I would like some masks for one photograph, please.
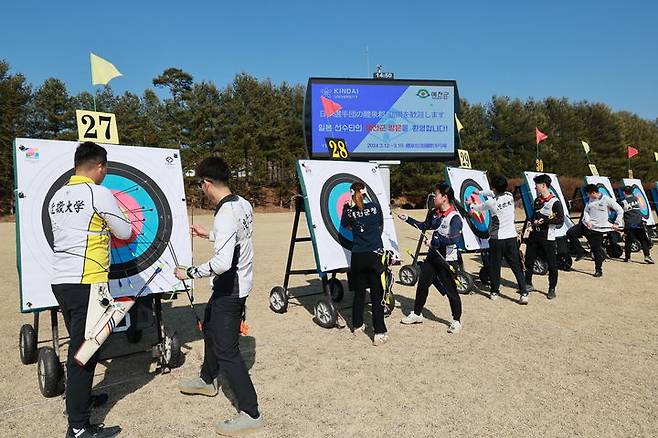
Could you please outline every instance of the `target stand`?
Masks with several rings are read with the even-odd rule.
[[[165,326],[162,317],[162,300],[175,297],[178,292],[189,291],[187,285],[174,279],[174,269],[179,264],[191,264],[191,247],[179,151],[169,149],[103,145],[108,153],[108,172],[102,184],[111,191],[133,228],[133,236],[127,241],[112,239],[110,248],[109,287],[113,297],[135,296],[142,287],[147,293],[138,298],[124,320],[114,328],[113,333],[123,333],[131,344],[139,342],[145,329],[155,327],[158,341],[148,349],[102,358],[107,359],[152,351],[162,372],[181,365],[184,358],[181,351],[181,343],[175,331]],[[33,313],[33,323],[21,326],[19,334],[19,351],[22,364],[37,363],[40,391],[46,398],[63,394],[65,378],[60,352],[65,337],[61,337],[58,328],[59,308],[50,286],[53,268],[53,236],[49,213],[57,207],[51,201],[56,191],[66,184],[72,174],[73,155],[79,143],[75,142],[17,138],[14,143],[14,165],[16,213],[17,265],[19,276],[21,313]],[[39,340],[42,312],[50,313],[51,339]],[[103,356],[102,346],[99,355]]]
[[[339,311],[350,307],[337,308],[337,303],[344,299],[344,287],[336,275],[347,273],[348,286],[350,282],[349,270],[353,240],[352,232],[341,225],[342,210],[351,197],[350,187],[353,182],[360,182],[365,186],[367,200],[380,207],[383,218],[382,242],[386,253],[386,279],[392,277],[387,265],[399,259],[395,230],[382,178],[378,166],[372,163],[340,162],[309,160],[298,160],[297,169],[300,195],[294,197],[295,211],[283,285],[274,287],[270,293],[270,309],[277,313],[286,313],[290,300],[313,296],[319,296],[313,308],[314,321],[323,328],[344,327],[346,324]],[[320,292],[293,296],[289,291],[289,282],[292,275],[315,275],[320,277],[322,288]],[[292,269],[296,244],[307,242],[312,244],[316,267],[307,269]],[[394,305],[394,297],[389,286],[385,290],[384,307],[390,312]],[[299,223],[303,212],[309,229],[308,236],[300,236]]]

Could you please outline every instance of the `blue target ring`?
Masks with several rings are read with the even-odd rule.
[[[642,216],[645,220],[650,218],[650,205],[643,191],[634,183],[632,193],[636,198],[640,206],[640,211]]]
[[[352,242],[353,238],[352,232],[348,229],[343,227],[340,225],[341,217],[340,211],[344,204],[345,193],[349,195],[351,183],[349,182],[342,182],[337,184],[330,190],[328,202],[329,209],[328,210],[332,224],[344,238]]]

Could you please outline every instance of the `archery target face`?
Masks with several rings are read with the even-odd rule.
[[[145,293],[155,293],[184,290],[184,285],[173,276],[176,264],[191,265],[191,248],[179,152],[175,150],[124,146],[104,145],[108,153],[108,172],[102,184],[112,191],[118,204],[132,224],[134,232],[129,242],[111,238],[110,289],[114,297],[135,295],[158,266],[163,269],[149,285]],[[71,166],[75,150],[79,143],[25,139],[16,139],[15,148],[18,191],[24,194],[18,205],[20,251],[19,272],[21,279],[21,311],[32,311],[57,305],[50,289],[53,238],[48,209],[49,202],[55,192],[67,182],[73,173]],[[37,148],[39,152],[38,159],[30,158],[25,151]]]
[[[640,205],[640,210],[642,217],[646,222],[646,224],[650,226],[656,224],[655,220],[653,216],[649,200],[643,187],[641,180],[637,179],[630,179],[626,178],[621,181],[624,186],[631,186],[633,189],[633,195],[637,198]]]
[[[448,167],[446,171],[448,182],[455,192],[455,197],[468,212],[468,203],[483,204],[486,198],[480,194],[475,193],[476,191],[491,190],[486,176],[486,172],[477,170]],[[488,248],[489,228],[491,220],[491,212],[487,210],[480,212],[469,212],[468,217],[462,217],[463,223],[463,234],[464,246],[466,250],[475,250]]]
[[[380,171],[375,164],[366,163],[338,162],[311,160],[300,160],[297,164],[297,171],[305,203],[305,212],[312,240],[318,272],[326,272],[349,267],[353,239],[351,231],[340,226],[340,221],[345,203],[350,200],[350,185],[355,182],[362,182],[366,188],[366,198],[380,206],[384,219],[384,228],[382,239],[385,249],[393,250],[396,258],[399,258],[397,239],[388,201]]]
[[[533,203],[537,196],[534,180],[535,177],[542,174],[548,175],[551,179],[551,185],[550,192],[559,199],[562,205],[565,217],[563,225],[557,228],[555,234],[556,237],[562,237],[566,236],[566,232],[574,225],[573,221],[569,218],[569,209],[562,191],[560,185],[557,175],[551,173],[541,172],[524,172],[523,176],[525,183],[522,189],[522,199],[527,217],[531,217],[533,210]]]

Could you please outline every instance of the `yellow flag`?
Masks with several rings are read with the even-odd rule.
[[[583,147],[586,154],[589,154],[590,150],[590,147],[588,143],[584,141],[581,141]]]
[[[106,60],[90,52],[90,57],[92,80],[92,85],[105,85],[112,79],[122,75],[114,65]]]
[[[456,125],[459,133],[464,128],[462,124],[458,118],[456,114],[455,113],[455,117]]]
[[[658,162],[658,152],[654,152],[654,156],[656,161]]]

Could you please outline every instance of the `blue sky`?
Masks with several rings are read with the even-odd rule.
[[[658,2],[646,0],[622,2],[582,0],[542,2],[522,1],[407,2],[383,0],[377,2],[347,1],[150,1],[131,1],[100,2],[20,0],[3,4],[3,24],[0,28],[0,58],[8,60],[14,72],[21,72],[35,85],[52,76],[62,79],[73,93],[91,89],[88,58],[90,50],[114,63],[125,76],[110,82],[115,90],[141,93],[163,69],[176,66],[192,74],[196,81],[208,80],[223,88],[238,72],[247,72],[259,78],[271,78],[274,82],[305,83],[309,76],[364,77],[380,64],[400,78],[457,79],[461,95],[473,103],[487,101],[494,95],[539,99],[549,96],[603,102],[618,110],[629,110],[651,120],[658,118]],[[366,46],[370,57],[370,72],[367,68]]]

